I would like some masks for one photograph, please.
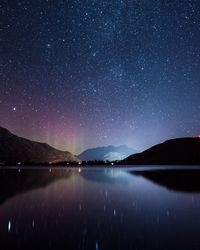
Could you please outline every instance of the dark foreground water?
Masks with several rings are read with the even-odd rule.
[[[108,250],[126,250],[130,249],[147,250],[163,250],[184,249],[193,250],[200,249],[200,170],[196,169],[190,170],[147,170],[138,171],[134,168],[128,169],[117,168],[113,169],[104,168],[94,169],[62,168],[64,169],[40,169],[34,170],[0,169],[0,249],[50,249],[99,250],[103,249]]]

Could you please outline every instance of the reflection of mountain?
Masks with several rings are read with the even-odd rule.
[[[114,171],[110,169],[95,169],[93,170],[84,170],[81,172],[81,176],[88,181],[93,182],[102,183],[109,183],[111,184],[116,182],[117,181],[116,178],[113,178],[113,174],[117,172],[119,170],[114,170]]]
[[[116,160],[121,160],[132,154],[137,152],[137,151],[125,145],[117,146],[119,147],[111,146],[112,145],[105,147],[100,147],[88,149],[83,152],[79,155],[78,154],[78,158],[84,161],[95,160],[101,160],[105,161],[107,160],[111,161]]]
[[[124,164],[130,164],[135,165],[148,164],[152,165],[163,164],[200,164],[200,138],[178,138],[180,139],[175,139],[167,141],[161,144],[155,146],[141,153],[133,155],[130,156],[123,161],[121,162]]]
[[[155,183],[165,187],[171,190],[186,192],[200,192],[200,170],[196,169],[184,170],[179,169],[181,170],[159,170],[151,171],[131,172],[131,173],[135,175],[141,175],[147,179]]]
[[[7,169],[1,169],[0,172],[0,204],[4,202],[8,199],[15,195],[39,188],[45,187],[51,183],[64,178],[69,178],[71,175],[71,170],[64,170],[56,169],[49,171],[49,169],[42,169],[36,170],[38,169],[32,170],[33,169],[25,170],[21,170],[20,172],[16,169],[11,170]]]
[[[21,162],[26,163],[44,163],[64,161],[73,161],[77,160],[72,154],[66,151],[61,151],[54,148],[45,143],[41,143],[28,140],[17,136],[13,134],[6,129],[0,127],[0,162],[11,163]]]

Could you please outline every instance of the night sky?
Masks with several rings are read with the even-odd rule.
[[[136,149],[142,150],[154,144],[170,138],[188,136],[197,136],[200,132],[200,4],[198,0],[171,0],[167,1],[155,0],[81,0],[31,0],[23,1],[1,0],[0,11],[0,125],[7,128],[16,134],[30,139],[49,143],[53,146],[76,153],[89,147],[111,144],[115,145],[126,144]]]

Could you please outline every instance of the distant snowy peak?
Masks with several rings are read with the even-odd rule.
[[[88,149],[83,152],[79,155],[78,156],[79,159],[83,161],[96,160],[100,160],[107,161],[105,160],[111,161],[118,160],[122,160],[124,159],[130,155],[136,153],[138,153],[138,151],[131,148],[130,148],[126,145],[116,146],[118,147],[111,145],[104,147],[100,147]]]
[[[111,161],[118,160],[122,160],[126,158],[126,155],[124,154],[122,154],[118,152],[110,152],[105,155],[104,156],[104,160],[107,161],[105,160]]]

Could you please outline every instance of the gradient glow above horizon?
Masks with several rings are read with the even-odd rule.
[[[1,21],[0,38],[0,125],[7,128],[16,134],[34,140],[46,142],[58,148],[77,153],[89,147],[111,144],[115,145],[126,144],[136,149],[142,150],[154,144],[173,137],[196,136],[200,133],[200,6],[199,1],[119,0],[105,1],[89,0],[85,1],[43,0],[6,1],[2,0],[0,4]]]

